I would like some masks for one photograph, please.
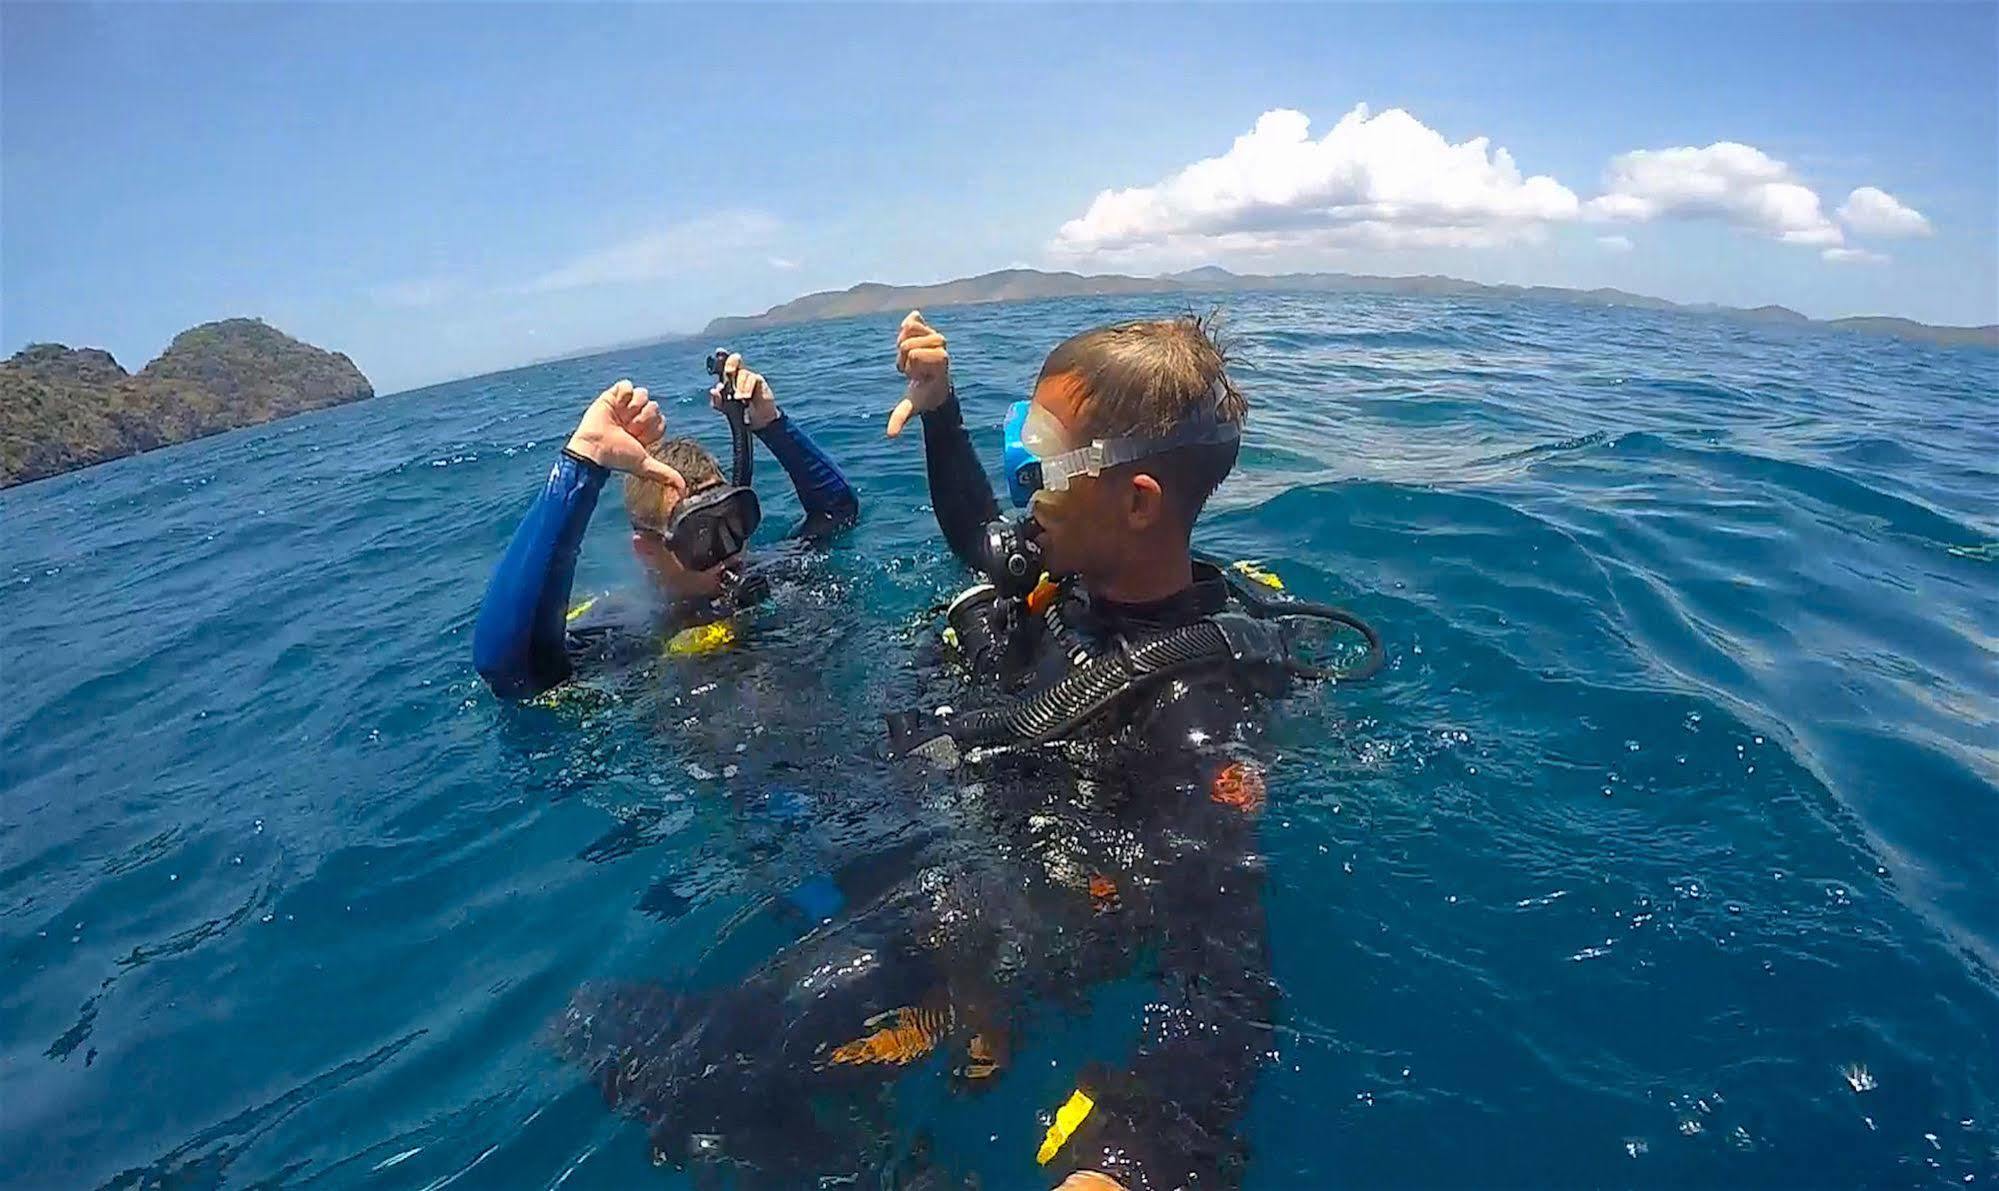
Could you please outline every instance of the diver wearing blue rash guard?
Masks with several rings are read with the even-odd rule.
[[[828,918],[744,977],[708,990],[617,983],[584,988],[558,1027],[559,1046],[595,1076],[608,1102],[648,1125],[656,1162],[729,1169],[744,1187],[883,1181],[873,1136],[831,1105],[871,1104],[884,1086],[944,1067],[970,1092],[1003,1074],[1015,1038],[1044,1006],[1070,1005],[1079,991],[1139,971],[1156,980],[1132,1048],[1119,1064],[1060,1062],[1074,1089],[1043,1124],[996,1118],[993,1131],[1066,1191],[1238,1186],[1247,1154],[1236,1128],[1271,1036],[1279,999],[1270,972],[1256,817],[1265,803],[1259,708],[1303,671],[1281,626],[1308,606],[1250,593],[1247,580],[1193,557],[1189,534],[1208,495],[1233,466],[1246,402],[1226,376],[1222,351],[1197,319],[1100,327],[1051,352],[1033,394],[1008,416],[1006,464],[1009,494],[1035,512],[1028,523],[1004,523],[950,386],[944,339],[912,313],[899,334],[898,366],[911,382],[890,434],[920,412],[933,508],[952,551],[988,579],[951,606],[948,669],[916,668],[926,710],[894,718],[891,750],[960,770],[956,792],[888,846],[851,853],[816,881]]]
[[[820,542],[855,522],[859,502],[841,472],[804,431],[777,409],[769,384],[731,354],[710,367],[721,378],[710,394],[713,406],[730,418],[736,447],[731,476],[724,477],[713,457],[690,439],[664,440],[664,419],[645,391],[623,380],[593,401],[516,532],[489,582],[474,628],[474,665],[495,693],[507,698],[529,698],[564,682],[574,670],[569,601],[582,537],[610,472],[626,472],[625,500],[633,527],[632,546],[665,605],[660,618],[665,629],[716,624],[736,608],[759,599],[765,586],[742,563],[740,550],[762,515],[750,485],[749,435],[765,443],[790,477],[806,515],[794,538]]]

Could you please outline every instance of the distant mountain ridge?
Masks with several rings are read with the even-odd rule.
[[[1010,269],[930,285],[897,286],[868,282],[844,290],[813,293],[776,306],[759,315],[716,318],[707,325],[702,336],[711,340],[765,327],[911,309],[1072,296],[1165,293],[1207,293],[1243,291],[1356,292],[1525,299],[1585,305],[1680,311],[1755,322],[1808,326],[1894,336],[1938,344],[1999,346],[1999,324],[1970,327],[1936,326],[1888,316],[1816,320],[1783,306],[1769,305],[1746,309],[1712,304],[1685,304],[1611,288],[1584,290],[1539,286],[1489,285],[1439,275],[1381,276],[1338,273],[1296,273],[1276,275],[1238,275],[1213,265],[1202,268],[1153,277]]]
[[[75,349],[59,344],[33,344],[0,365],[0,487],[31,481],[162,446],[374,396],[371,384],[347,356],[307,345],[255,319],[238,318],[204,324],[182,332],[161,355],[136,374],[128,374],[107,351],[91,348]]]

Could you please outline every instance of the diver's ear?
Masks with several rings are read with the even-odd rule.
[[[657,566],[663,551],[662,544],[651,535],[634,530],[631,534],[631,544],[634,553],[641,563],[650,566]]]
[[[1132,529],[1139,531],[1150,531],[1165,518],[1167,510],[1163,492],[1156,478],[1144,471],[1133,474],[1125,493],[1127,521]]]

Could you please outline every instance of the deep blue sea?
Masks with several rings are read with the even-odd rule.
[[[1251,1187],[1958,1186],[1999,1181],[1999,354],[1634,310],[1397,297],[1261,294],[1221,298],[1252,413],[1242,462],[1199,529],[1199,545],[1274,568],[1296,595],[1347,603],[1382,626],[1392,663],[1376,682],[1302,693],[1280,715],[1263,832],[1280,1022],[1246,1119]],[[699,666],[664,669],[658,698],[521,710],[498,704],[470,670],[469,633],[485,577],[586,401],[619,376],[652,386],[675,428],[723,445],[695,342],[554,363],[388,397],[156,452],[0,493],[3,819],[0,825],[0,1184],[28,1187],[684,1187],[549,1044],[548,1025],[580,984],[612,977],[725,986],[779,943],[755,912],[838,838],[770,840],[735,780],[717,720],[784,754],[816,796],[869,800],[887,778],[860,759],[926,609],[961,586],[928,511],[918,436],[885,441],[895,317],[879,316],[760,332],[736,342],[860,489],[865,516],[802,598],[847,632],[776,633],[755,648],[811,669],[811,681],[670,715]],[[1142,986],[1053,1013],[989,1095],[960,1099],[928,1068],[905,1079],[895,1114],[952,1171],[998,1189],[1038,1185],[1033,1153],[1078,1056],[1128,1047]],[[981,443],[1059,338],[1109,319],[1183,311],[1188,299],[1145,296],[936,310]],[[585,545],[578,592],[631,585],[636,577],[612,491]],[[766,538],[796,521],[791,493],[765,461]]]

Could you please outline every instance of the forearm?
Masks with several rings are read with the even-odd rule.
[[[1000,515],[992,488],[964,426],[961,408],[954,392],[941,406],[922,415],[927,474],[932,502],[939,526],[954,554],[969,567],[979,568],[984,527]]]
[[[781,465],[792,482],[806,517],[803,536],[818,537],[851,523],[858,514],[858,498],[837,466],[797,423],[780,413],[776,419],[757,429],[755,433]]]
[[[570,673],[564,638],[564,620],[582,538],[608,473],[606,468],[564,451],[491,576],[475,624],[473,646],[475,667],[496,694],[509,698],[528,698],[561,683]]]

